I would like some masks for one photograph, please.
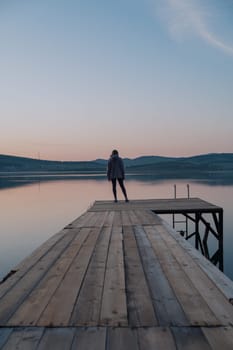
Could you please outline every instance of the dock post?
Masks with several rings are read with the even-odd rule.
[[[195,233],[196,231],[195,238],[195,247],[198,251],[199,247],[199,239],[198,241],[199,235],[199,221],[200,215],[199,213],[195,213]]]
[[[222,271],[224,271],[223,253],[223,210],[222,208],[219,212],[219,254],[219,269]]]

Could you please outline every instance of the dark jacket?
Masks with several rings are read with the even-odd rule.
[[[108,162],[107,170],[107,174],[108,180],[116,179],[121,178],[119,179],[124,179],[125,177],[125,173],[123,161],[118,155],[115,155],[111,156]]]

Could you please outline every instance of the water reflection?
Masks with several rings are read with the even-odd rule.
[[[70,181],[71,180],[87,180],[89,179],[102,180],[102,181],[106,179],[106,175],[104,174],[98,173],[100,174],[95,173],[83,174],[65,174],[43,173],[34,173],[30,174],[26,173],[14,173],[5,175],[0,173],[0,189],[15,187],[21,186],[25,186],[31,184],[53,181],[61,180],[65,181],[66,180]]]
[[[95,199],[103,199],[109,196],[110,189],[106,185],[106,181],[90,180],[77,180],[63,181],[56,181],[29,183],[17,187],[5,188],[0,191],[0,211],[1,215],[0,226],[0,237],[1,241],[0,248],[0,279],[13,268],[20,261],[46,240],[88,209]]]
[[[83,213],[96,200],[112,199],[111,185],[107,180],[104,173],[94,177],[92,173],[84,176],[71,174],[67,176],[54,178],[46,174],[42,177],[35,174],[28,176],[17,175],[17,177],[6,178],[0,177],[0,211],[1,215],[0,226],[0,280],[24,258],[47,239]],[[205,181],[189,181],[191,197],[199,197],[224,208],[224,271],[233,280],[233,267],[232,248],[233,244],[232,225],[233,191],[233,186],[226,185],[210,184]],[[173,198],[174,193],[173,188],[175,182],[177,185],[177,197],[187,197],[187,180],[170,180],[158,179],[148,176],[132,176],[127,176],[126,182],[127,190],[131,199],[158,198]],[[217,250],[216,242],[211,235],[208,239],[208,252],[205,247],[205,254],[211,256],[213,261],[218,258],[214,255]],[[195,239],[191,236],[190,240],[195,246]],[[192,233],[192,223],[190,223],[190,232]]]
[[[21,173],[0,173],[0,189],[22,186],[30,184],[37,183],[61,180],[65,181],[76,180],[90,180],[92,179],[100,181],[106,181],[106,174],[102,173],[90,172],[85,174],[81,173],[64,173],[66,174],[58,173],[38,173],[38,172],[27,174],[29,173]],[[205,178],[185,179],[186,182],[197,183],[206,185],[211,186],[228,186],[233,185],[233,178],[218,178],[209,176],[211,177]],[[154,182],[158,183],[160,182],[164,182],[164,178],[160,175],[156,176],[157,175],[143,174],[128,174],[127,177],[128,180],[134,180],[144,182]],[[177,181],[185,181],[181,178],[177,179],[172,176],[166,177],[166,181],[173,181],[174,184]]]

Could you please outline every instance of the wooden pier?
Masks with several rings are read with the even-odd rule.
[[[222,209],[197,198],[177,200],[138,200],[126,202],[97,201],[85,213],[47,241],[20,264],[14,273],[0,285],[0,349],[6,350],[13,349],[57,349],[119,350],[182,349],[216,349],[233,350],[233,282],[207,260],[183,238],[172,229],[157,213],[179,213],[183,211],[188,215],[199,213],[213,213],[220,236],[221,230]]]

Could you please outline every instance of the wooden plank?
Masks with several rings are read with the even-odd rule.
[[[106,325],[106,324],[115,326],[120,325],[124,326],[128,325],[127,314],[126,297],[125,286],[124,263],[123,258],[122,235],[122,227],[117,226],[112,228],[112,234],[110,243],[108,256],[105,277],[103,295],[101,311],[100,322],[101,325]]]
[[[37,323],[37,325],[44,326],[68,326],[72,312],[82,284],[93,251],[100,232],[100,228],[83,228],[83,230],[87,230],[89,234],[87,239],[82,246],[79,252],[66,274],[63,280],[62,284],[60,284],[40,318]]]
[[[216,325],[220,323],[201,296],[196,287],[191,281],[175,258],[172,254],[172,250],[166,245],[155,226],[146,226],[144,228],[155,252],[159,260],[163,270],[175,293],[184,311],[186,316],[189,320],[191,325]],[[168,233],[163,232],[163,237]]]
[[[75,330],[74,328],[47,328],[41,340],[37,349],[38,350],[46,350],[50,349],[63,350],[70,350],[74,336]]]
[[[80,215],[74,219],[73,220],[73,221],[69,223],[64,227],[67,229],[71,228],[69,227],[71,226],[73,228],[77,228],[76,224],[78,221],[79,223],[81,219],[82,221],[82,218],[84,218],[87,212],[87,210],[84,211],[86,212],[84,212]]]
[[[113,224],[114,215],[114,211],[108,211],[106,216],[105,219],[104,224],[102,225],[107,226],[112,226]]]
[[[200,267],[217,286],[226,297],[228,300],[233,299],[233,285],[232,280],[231,280],[224,274],[218,269],[197,250],[192,248],[192,247],[189,242],[184,239],[179,235],[170,227],[166,221],[162,220],[163,225],[169,233],[189,254]]]
[[[141,209],[142,210],[138,209],[134,209],[129,212],[131,221],[132,221],[133,225],[143,225],[141,224],[145,223],[146,219],[145,220],[145,215],[144,215],[146,211]]]
[[[172,251],[178,262],[182,265],[183,269],[189,277],[192,282],[196,287],[204,300],[215,315],[218,320],[218,324],[227,325],[232,325],[233,315],[233,310],[232,306],[229,302],[221,292],[200,267],[193,259],[190,255],[188,249],[186,250],[181,246],[176,243],[176,239],[171,235],[163,234],[166,229],[162,226],[158,226],[157,229],[161,232],[161,236],[166,242],[169,247]],[[189,246],[189,250],[195,249],[190,245]]]
[[[60,231],[49,239],[39,247],[31,254],[20,263],[14,269],[16,272],[8,278],[5,282],[0,284],[0,300],[24,275],[54,246],[58,241],[63,239],[67,232],[66,229],[62,229],[64,230]]]
[[[106,328],[102,327],[102,328],[93,327],[90,327],[86,328],[78,328],[75,335],[71,350],[77,350],[75,349],[82,350],[103,350],[105,349],[106,337]]]
[[[127,303],[129,323],[130,326],[148,326],[159,325],[155,315],[154,310],[149,291],[145,277],[138,250],[137,245],[132,227],[128,226],[124,226],[123,229],[124,254],[125,262],[126,289],[127,295]]]
[[[31,264],[29,268],[24,263],[21,275],[14,279],[14,274],[8,286],[3,288],[2,297],[0,301],[0,316],[5,314],[7,321],[14,314],[9,323],[14,319],[23,324],[28,322],[27,313],[32,317],[34,325],[59,326],[55,328],[0,328],[0,348],[7,349],[76,349],[147,349],[158,348],[175,349],[232,349],[232,306],[202,269],[197,256],[190,254],[193,248],[186,248],[177,241],[154,219],[154,215],[142,208],[144,204],[150,210],[153,200],[144,202],[138,201],[132,204],[121,202],[115,206],[116,214],[106,205],[100,211],[89,214],[67,226],[59,235],[30,259]],[[91,227],[82,228],[83,236],[83,243],[79,250],[76,240],[79,228],[74,228],[75,223],[80,226],[81,220],[84,225]],[[102,327],[72,328],[71,325],[89,324],[114,326],[118,328]],[[215,315],[219,324],[231,325],[231,327],[213,327]],[[16,290],[16,302],[7,297]],[[165,328],[157,327],[155,312],[158,317],[159,325],[165,325]],[[196,327],[206,323],[213,322],[210,327]],[[8,301],[8,306],[4,306],[2,315],[2,301]],[[175,210],[184,203],[180,202],[175,204]],[[126,224],[123,228],[123,244],[122,241],[122,223]],[[165,208],[172,204],[163,202]],[[138,223],[145,224],[144,230]],[[59,328],[65,324],[68,328]],[[171,330],[168,325],[175,325]],[[199,312],[202,320],[197,317]],[[206,204],[201,203],[206,210]],[[190,327],[190,321],[195,327]],[[154,227],[147,226],[153,223]],[[215,272],[211,270],[213,277]],[[150,322],[154,322],[152,328]],[[221,280],[219,275],[219,285]]]
[[[152,211],[148,210],[144,210],[140,209],[142,210],[135,210],[135,213],[140,220],[140,224],[143,225],[152,225],[161,224],[161,220],[158,215],[154,214]]]
[[[175,339],[176,345],[179,350],[195,350],[199,349],[204,350],[211,350],[211,348],[208,342],[202,332],[201,328],[197,327],[172,327],[172,331]]]
[[[108,331],[107,343],[107,347],[105,347],[109,350],[127,350],[131,349],[135,350],[139,350],[139,346],[138,346],[136,329],[128,328],[109,328]]]
[[[132,223],[130,219],[129,212],[127,211],[123,211],[122,209],[121,214],[122,220],[122,224],[123,226],[127,226],[132,225]]]
[[[36,265],[33,266],[28,273],[19,280],[17,284],[13,286],[9,292],[1,299],[0,320],[0,324],[5,325],[9,319],[17,309],[28,296],[31,292],[44,276],[48,270],[71,243],[74,238],[76,234],[72,229],[69,234],[65,235],[62,240],[59,240],[52,250],[49,250],[48,253],[41,258]]]
[[[74,227],[79,227],[79,224],[85,220],[85,219],[88,215],[89,210],[87,210],[78,217],[71,222],[71,225]]]
[[[36,325],[38,320],[49,301],[56,290],[62,281],[73,260],[78,253],[87,237],[89,232],[85,230],[76,229],[77,234],[71,245],[67,248],[61,256],[48,271],[47,273],[37,286],[28,297],[20,306],[15,313],[8,322],[9,325]]]
[[[99,215],[96,216],[96,219],[95,226],[102,227],[104,225],[106,218],[108,215],[108,211],[102,211],[104,212],[100,212]],[[97,213],[96,213],[94,214],[99,214]]]
[[[100,211],[102,212],[98,212],[92,213],[94,212],[88,212],[90,217],[89,217],[88,221],[82,225],[88,227],[93,227],[98,226],[96,227],[101,227],[104,221],[105,215],[105,211]]]
[[[140,349],[153,350],[157,349],[176,350],[176,345],[173,337],[171,332],[169,328],[155,327],[149,327],[145,328],[138,328],[137,333],[138,331],[138,341]]]
[[[100,316],[103,288],[107,257],[111,232],[111,227],[104,227],[102,229],[90,262],[79,296],[73,311],[70,323],[73,325],[98,325]]]
[[[176,199],[156,199],[136,200],[132,200],[128,203],[124,203],[124,201],[119,201],[117,204],[117,209],[116,208],[116,204],[110,201],[96,201],[90,210],[95,211],[110,210],[127,210],[142,209],[140,208],[156,211],[159,213],[169,212],[171,213],[175,211],[185,210],[190,212],[191,211],[195,212],[200,210],[208,212],[217,211],[222,208],[207,202],[199,198],[178,198]]]
[[[129,216],[132,223],[132,225],[139,225],[141,224],[141,220],[140,219],[136,213],[136,211],[134,210],[130,210],[129,212]]]
[[[147,237],[142,227],[140,226],[135,226],[135,234],[143,266],[149,287],[156,315],[160,326],[179,325],[189,325],[189,322],[186,317],[166,277],[163,272],[163,271]]]
[[[91,225],[91,221],[94,217],[95,219],[95,213],[90,211],[89,211],[85,213],[79,218],[78,218],[74,225],[76,226],[74,227],[89,227],[93,226]]]
[[[11,334],[13,330],[12,328],[0,328],[0,348],[1,350],[3,346],[7,341]]]
[[[202,331],[210,344],[212,349],[231,350],[233,349],[233,328],[231,327],[204,327],[203,326]]]
[[[23,328],[19,327],[21,328],[16,328],[14,329],[5,345],[3,346],[2,350],[10,350],[14,349],[21,350],[31,350],[36,349],[43,334],[44,330],[43,328],[36,328],[32,327],[28,328]]]
[[[122,226],[122,222],[121,215],[120,211],[115,211],[114,213],[113,226]]]

